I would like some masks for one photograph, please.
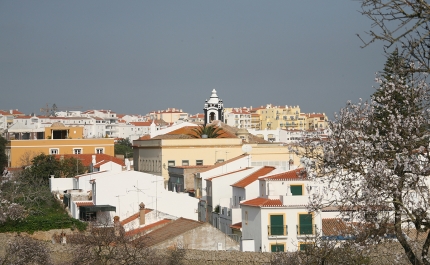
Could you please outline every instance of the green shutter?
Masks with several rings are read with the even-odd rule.
[[[302,185],[291,185],[290,188],[291,192],[293,196],[302,195],[303,195],[302,190]]]
[[[313,234],[312,219],[312,214],[300,214],[299,217],[299,233],[300,235],[307,234]]]
[[[300,251],[304,251],[308,248],[312,247],[312,244],[307,244],[304,243],[300,244]]]
[[[284,228],[283,219],[283,215],[270,215],[270,235],[284,235]]]
[[[274,244],[276,245],[271,245],[271,252],[284,252],[284,245],[276,244],[278,245]]]

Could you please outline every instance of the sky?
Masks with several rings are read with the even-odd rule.
[[[145,114],[151,111],[176,108],[192,114],[201,113],[214,88],[226,107],[257,107],[269,104],[276,105],[300,106],[302,113],[325,112],[331,119],[349,100],[368,99],[374,91],[375,72],[382,70],[385,60],[381,43],[375,43],[365,49],[356,34],[365,35],[372,23],[359,13],[360,2],[349,0],[334,0],[326,1],[304,0],[297,1],[275,0],[266,1],[242,0],[120,1],[90,0],[56,1],[5,0],[0,2],[0,110],[18,109],[27,114],[41,114],[40,109],[47,105],[71,110],[108,109],[120,114]]]

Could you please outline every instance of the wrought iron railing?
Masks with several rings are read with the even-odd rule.
[[[287,236],[288,234],[287,226],[281,225],[268,225],[268,236]]]

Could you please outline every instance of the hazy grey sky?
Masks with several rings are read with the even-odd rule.
[[[370,21],[358,13],[360,3],[350,0],[334,0],[326,1],[304,0],[254,1],[250,0],[138,1],[75,0],[71,1],[0,1],[0,109],[17,108],[25,113],[38,112],[40,108],[54,103],[59,107],[72,107],[83,106],[82,110],[91,109],[111,109],[119,113],[145,114],[150,111],[176,107],[190,113],[202,112],[204,102],[215,88],[225,107],[260,106],[270,103],[277,105],[300,105],[302,112],[324,112],[330,116],[344,106],[348,99],[368,98],[373,91],[375,72],[381,70],[385,61],[380,42],[364,49],[360,48],[361,42],[356,34],[362,34],[370,28]]]

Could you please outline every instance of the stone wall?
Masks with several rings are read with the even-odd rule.
[[[197,265],[205,264],[222,265],[264,265],[270,263],[270,253],[261,253],[230,251],[214,251],[192,250],[187,250],[184,259],[184,264]],[[47,247],[51,250],[51,256],[54,264],[59,264],[72,259],[73,255],[73,248],[69,245],[63,245],[52,241],[52,237],[59,234],[64,231],[66,234],[70,234],[74,232],[67,230],[53,230],[44,232],[42,231],[29,235],[25,233],[20,234],[24,236],[28,236],[46,242]],[[3,257],[9,241],[13,239],[18,234],[14,233],[0,233],[0,257]],[[166,255],[166,250],[153,250]]]

